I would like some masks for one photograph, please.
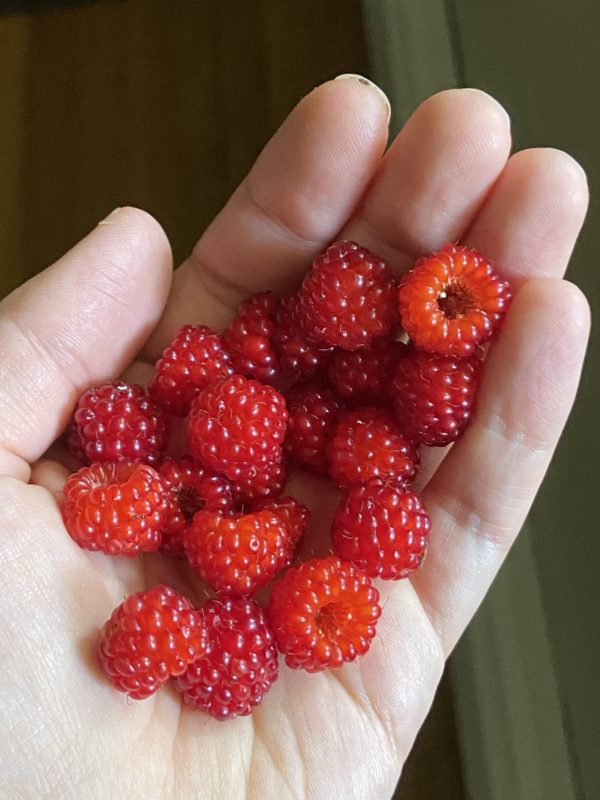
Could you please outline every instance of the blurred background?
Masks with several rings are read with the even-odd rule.
[[[141,205],[160,220],[171,240],[177,262],[182,259],[247,170],[264,144],[293,105],[315,85],[342,72],[364,73],[379,83],[392,100],[394,131],[425,96],[445,87],[473,85],[493,93],[512,114],[515,146],[550,145],[568,150],[588,169],[593,199],[600,175],[600,57],[598,0],[502,0],[211,0],[107,0],[69,2],[0,1],[0,294],[6,293],[51,262],[119,204]],[[492,591],[453,656],[431,712],[406,767],[396,796],[408,800],[597,800],[600,796],[600,625],[600,470],[599,466],[600,348],[595,330],[577,405],[546,481],[520,539]],[[584,289],[596,311],[600,310],[600,210],[594,201],[569,276]]]

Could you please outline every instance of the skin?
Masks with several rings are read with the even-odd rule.
[[[1,789],[12,798],[298,798],[389,798],[431,703],[447,657],[482,600],[520,528],[546,470],[574,399],[588,336],[589,308],[579,289],[562,278],[587,208],[587,187],[583,171],[567,154],[551,149],[526,150],[510,157],[509,117],[492,98],[475,90],[452,90],[435,95],[418,108],[386,152],[388,108],[374,88],[350,79],[325,83],[302,100],[263,151],[252,170],[173,277],[169,244],[158,223],[142,210],[119,208],[52,267],[17,290],[0,305],[0,647]],[[66,536],[56,499],[68,471],[44,455],[63,429],[83,388],[121,374],[144,380],[154,359],[181,323],[197,320],[221,328],[249,292],[293,287],[317,251],[340,235],[356,238],[402,270],[417,256],[456,238],[483,251],[512,282],[517,293],[501,334],[490,350],[475,417],[464,437],[446,455],[436,450],[423,467],[423,497],[434,521],[430,552],[423,570],[411,579],[382,586],[384,611],[372,649],[363,659],[340,670],[314,675],[286,669],[254,716],[222,724],[184,707],[171,688],[138,703],[112,690],[97,670],[94,653],[99,628],[125,595],[166,579],[185,589],[186,577],[154,557],[128,561],[82,551]],[[326,513],[318,513],[315,535],[327,536]],[[308,488],[313,500],[320,490],[317,482]]]

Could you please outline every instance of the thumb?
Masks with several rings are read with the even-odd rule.
[[[170,287],[172,268],[170,245],[160,225],[148,213],[132,208],[119,208],[56,263],[9,295],[0,305],[0,473],[29,479],[29,463],[38,458],[64,428],[77,398],[85,387],[114,377],[128,364],[148,336],[162,313]]]

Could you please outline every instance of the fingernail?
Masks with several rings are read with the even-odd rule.
[[[339,75],[334,80],[350,80],[358,82],[373,89],[376,93],[386,108],[387,116],[387,121],[389,122],[391,115],[391,105],[386,95],[380,87],[367,78],[358,74],[347,73]]]
[[[122,207],[117,207],[112,211],[102,220],[97,224],[99,225],[112,224],[113,220],[111,218],[115,215],[120,211]]]

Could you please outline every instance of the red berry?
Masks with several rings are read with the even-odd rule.
[[[401,342],[385,338],[377,340],[367,347],[351,352],[340,350],[335,351],[330,362],[328,375],[340,396],[349,399],[381,403],[390,393],[390,379],[398,363],[408,350],[407,346]]]
[[[209,471],[189,457],[185,457],[178,460],[169,459],[163,462],[159,469],[166,481],[171,501],[172,512],[163,530],[161,550],[174,555],[184,555],[183,538],[186,529],[191,522],[195,513],[201,509],[205,509],[227,513],[233,510],[233,498],[231,484],[224,478]]]
[[[311,516],[309,509],[304,505],[291,496],[287,496],[274,499],[270,499],[262,501],[253,507],[254,512],[261,510],[267,510],[271,511],[281,518],[287,526],[287,530],[294,547],[298,544],[310,522]]]
[[[398,419],[402,429],[414,442],[434,446],[444,446],[458,438],[471,418],[476,390],[483,364],[477,356],[464,359],[451,356],[445,356],[413,351],[399,362],[393,382],[393,391]]]
[[[272,342],[274,348],[278,356],[280,364],[282,370],[297,376],[311,377],[326,368],[332,351],[331,347],[320,347],[309,341],[306,335],[302,330],[297,310],[297,296],[295,295],[282,301],[274,315],[275,325]]]
[[[195,610],[187,599],[169,586],[161,585],[129,596],[114,612],[104,626],[98,652],[101,667],[114,687],[135,699],[143,699],[152,694],[172,677],[182,674],[187,666],[203,656],[208,646],[208,634],[201,614]]]
[[[139,385],[130,385],[120,380],[110,383],[89,388],[79,399],[70,428],[69,439],[70,448],[90,463],[126,460],[139,460],[154,464],[158,462],[167,442],[167,425],[164,413]]]
[[[278,460],[266,462],[258,466],[254,466],[239,472],[238,478],[232,482],[232,486],[235,503],[241,506],[251,504],[261,500],[279,496],[283,491],[287,478],[281,450],[277,455]]]
[[[312,269],[306,276],[297,294],[297,316],[304,332],[309,340],[322,347],[336,346],[346,350],[355,350],[367,345],[375,339],[389,334],[395,317],[395,282],[385,263],[367,250],[353,242],[343,241],[332,245],[314,261]]]
[[[293,668],[302,668],[310,672],[341,666],[343,662],[350,661],[367,652],[376,631],[376,622],[380,615],[379,594],[367,576],[353,565],[334,556],[319,559],[312,559],[287,570],[280,580],[275,583],[269,602],[268,614],[278,648],[285,656],[286,665]]]
[[[279,461],[288,417],[283,395],[272,387],[236,374],[221,382],[205,388],[193,401],[188,424],[188,445],[192,455],[208,467],[232,480],[241,478],[255,467],[260,469],[270,462]]]
[[[326,452],[329,434],[337,414],[341,407],[341,402],[330,389],[313,383],[301,383],[293,385],[287,396],[287,405],[289,417],[284,446],[284,450],[289,459],[299,465],[315,472],[326,474],[328,467]]]
[[[271,316],[279,303],[272,293],[267,292],[255,295],[241,304],[236,315],[223,334],[223,343],[232,358],[233,367],[237,373],[265,382],[270,382],[279,374],[279,364],[270,341],[273,335],[274,325]]]
[[[140,553],[158,550],[161,543],[162,530],[171,512],[167,486],[163,477],[150,466],[139,462],[115,462],[84,467],[69,477],[64,488],[65,499],[62,508],[63,520],[69,534],[81,547],[91,550],[99,550],[110,555],[136,556]]]
[[[200,510],[194,517],[192,524],[185,533],[184,544],[186,554],[191,565],[209,585],[218,591],[223,591],[236,596],[249,595],[268,583],[277,572],[292,560],[295,544],[286,520],[274,510],[267,509],[245,513],[225,515],[218,511]]]
[[[397,479],[404,482],[414,480],[418,462],[418,454],[412,444],[403,434],[400,427],[391,414],[382,409],[366,406],[342,413],[332,433],[328,448],[329,474],[339,487],[346,488],[357,482],[362,482],[374,477]]]
[[[221,336],[206,326],[185,325],[179,331],[171,343],[163,352],[156,364],[156,373],[149,387],[149,393],[169,411],[176,416],[187,416],[192,399],[205,387],[229,376],[234,372],[229,355],[224,350]]]
[[[431,529],[431,521],[418,496],[397,483],[372,479],[363,484],[355,484],[341,501],[335,514],[332,526],[332,538],[335,550],[341,558],[350,561],[370,576],[396,580],[405,577],[420,566],[426,550],[428,536]]]
[[[403,277],[399,290],[399,307],[402,325],[418,349],[447,355],[470,356],[479,345],[490,340],[501,322],[510,302],[511,296],[510,285],[496,274],[490,262],[474,250],[458,245],[448,244],[439,251],[418,260],[410,271]]]
[[[250,714],[253,708],[260,703],[278,676],[278,658],[271,631],[263,609],[250,598],[234,599],[228,597],[218,596],[203,605],[202,612],[208,633],[208,647],[204,655],[191,664],[175,682],[176,688],[183,693],[184,700],[189,706],[207,711],[214,718],[222,720]]]

